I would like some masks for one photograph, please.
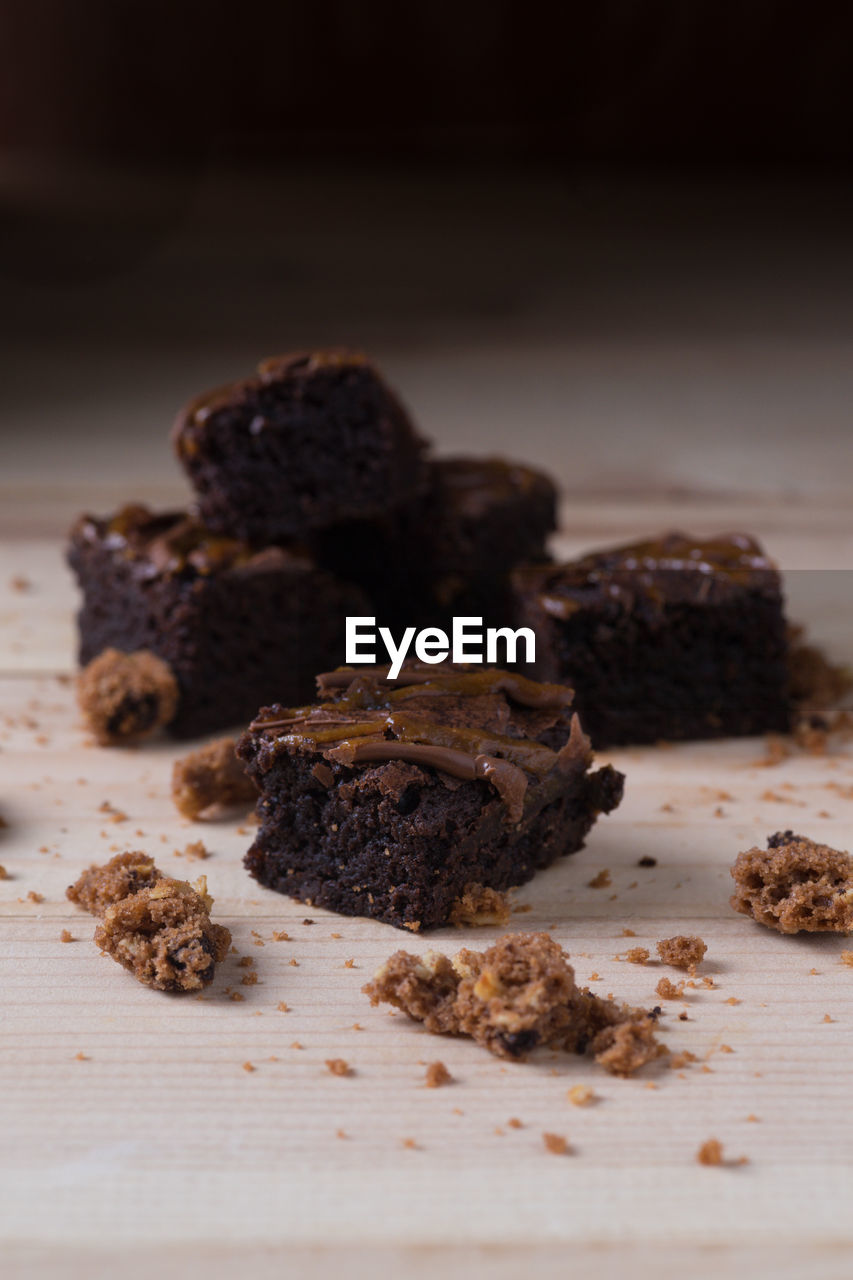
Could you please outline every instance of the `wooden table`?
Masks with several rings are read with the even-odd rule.
[[[774,767],[761,767],[765,744],[747,740],[611,753],[628,778],[624,805],[596,827],[586,848],[516,893],[517,928],[549,930],[570,952],[580,980],[633,1002],[651,1004],[663,967],[626,964],[616,954],[678,932],[699,932],[710,948],[701,972],[714,980],[667,1004],[662,1033],[669,1046],[697,1057],[683,1072],[661,1066],[624,1081],[606,1076],[585,1059],[545,1056],[525,1065],[506,1065],[465,1041],[439,1040],[403,1018],[369,1006],[359,988],[391,950],[422,945],[384,925],[309,910],[255,885],[240,866],[252,832],[241,823],[189,824],[176,813],[169,796],[170,767],[181,750],[166,742],[129,751],[89,746],[77,719],[71,682],[74,596],[46,499],[23,520],[18,499],[7,491],[0,561],[0,813],[0,858],[10,877],[0,884],[0,1224],[4,1265],[43,1276],[140,1275],[461,1276],[706,1276],[848,1277],[853,1269],[853,1128],[849,1068],[853,1043],[853,970],[841,965],[842,937],[786,938],[761,929],[729,910],[729,866],[738,851],[789,825],[844,848],[851,845],[853,760],[847,747],[823,759],[797,753]],[[203,998],[171,997],[142,988],[94,948],[92,920],[69,904],[63,890],[85,865],[127,848],[145,849],[172,875],[204,873],[239,953],[254,959],[257,985],[241,985],[246,970],[230,957]],[[843,505],[791,507],[766,497],[763,501],[573,503],[565,514],[562,551],[680,523],[705,531],[740,525],[754,529],[786,566],[793,608],[836,655],[853,652],[850,574],[836,572],[853,564],[853,520]],[[422,943],[438,949],[488,945],[498,930],[441,931]],[[701,1167],[696,1148],[714,1135],[736,1165]],[[447,1088],[424,1088],[425,1065],[440,1058],[455,1078]],[[596,1105],[571,1106],[566,1091],[577,1082],[594,1086]],[[541,1138],[546,1131],[567,1136],[571,1154],[549,1155]],[[175,853],[201,838],[209,860],[192,864]],[[324,1063],[339,1056],[351,1063],[352,1076],[336,1078]],[[605,867],[613,884],[597,890],[588,883]]]

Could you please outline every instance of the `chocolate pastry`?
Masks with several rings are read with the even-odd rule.
[[[261,544],[286,542],[343,520],[376,516],[410,499],[423,485],[423,444],[403,407],[364,355],[346,350],[320,350],[277,357],[261,362],[255,375],[197,397],[178,415],[173,436],[176,451],[197,493],[202,518],[211,530]]]
[[[595,746],[742,735],[785,730],[789,724],[786,628],[779,573],[754,539],[741,533],[703,540],[672,532],[659,539],[594,553],[561,566],[525,567],[514,571],[515,624],[532,627],[537,635],[536,662],[527,670],[541,679],[565,681],[577,691],[575,705]]]
[[[247,868],[262,884],[306,902],[351,915],[366,915],[415,931],[445,924],[471,884],[498,890],[522,883],[558,857],[578,849],[599,814],[614,809],[622,797],[623,777],[609,767],[593,772],[589,742],[571,708],[572,690],[496,669],[467,670],[411,664],[392,683],[385,669],[339,670],[318,678],[322,702],[289,709],[279,704],[263,709],[238,743],[237,751],[261,792],[258,835],[245,858]]]
[[[68,558],[83,591],[83,605],[78,615],[80,664],[87,664],[108,647],[128,652],[146,649],[166,662],[177,682],[179,703],[168,728],[177,736],[191,736],[246,722],[274,695],[296,700],[310,697],[318,662],[334,664],[344,656],[345,616],[370,611],[359,589],[339,582],[301,550],[272,547],[256,550],[240,540],[214,536],[194,517],[174,512],[156,515],[142,505],[132,505],[105,519],[82,515],[72,530]]]

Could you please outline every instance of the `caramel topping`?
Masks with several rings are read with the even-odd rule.
[[[236,569],[263,571],[292,567],[311,567],[311,562],[306,553],[275,547],[256,549],[241,540],[213,535],[193,516],[178,512],[155,514],[142,504],[129,504],[104,521],[87,515],[76,526],[88,540],[102,539],[105,546],[138,563],[144,576],[171,575],[187,572],[205,576],[215,572]]]
[[[316,705],[287,710],[277,707],[265,709],[250,726],[250,732],[272,735],[283,749],[319,750],[325,759],[349,766],[396,759],[429,766],[462,780],[489,780],[506,804],[508,821],[520,821],[531,775],[540,783],[549,778],[557,779],[577,762],[584,768],[590,759],[589,742],[582,732],[576,715],[572,717],[569,739],[558,753],[535,738],[515,737],[469,725],[447,724],[427,717],[422,700],[415,715],[405,709],[409,699],[435,699],[438,712],[442,695],[454,704],[468,697],[499,694],[529,709],[553,709],[556,721],[564,717],[573,692],[563,686],[543,685],[506,671],[491,669],[472,671],[449,670],[446,674],[416,665],[404,668],[397,682],[387,680],[388,668],[342,669],[317,677],[321,692],[340,690],[338,697]]]

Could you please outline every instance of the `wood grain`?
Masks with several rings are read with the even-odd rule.
[[[231,1274],[324,1276],[521,1274],[658,1277],[734,1273],[849,1277],[853,1255],[853,1130],[848,1067],[853,1046],[853,970],[839,963],[844,939],[778,937],[731,913],[729,867],[737,851],[788,825],[845,848],[851,845],[853,758],[846,747],[824,759],[797,753],[774,768],[760,767],[764,743],[751,740],[612,753],[629,778],[624,805],[597,826],[586,848],[515,894],[517,928],[548,929],[571,953],[580,980],[634,1002],[651,1004],[663,966],[625,964],[616,954],[675,932],[699,932],[710,946],[703,971],[715,984],[667,1005],[662,1034],[669,1046],[698,1056],[682,1073],[661,1066],[628,1081],[613,1080],[582,1059],[545,1056],[527,1065],[505,1065],[465,1041],[440,1040],[368,1003],[359,988],[392,950],[422,943],[382,925],[306,908],[255,886],[240,866],[252,830],[239,822],[193,825],[178,817],[168,795],[169,767],[180,750],[166,742],[131,751],[90,747],[77,721],[71,684],[73,595],[56,540],[34,537],[0,547],[0,814],[0,859],[11,878],[0,883],[0,1227],[4,1256],[19,1273],[53,1275]],[[259,983],[242,987],[243,970],[230,958],[203,999],[169,997],[143,989],[93,947],[93,921],[66,902],[63,889],[87,863],[125,848],[143,848],[175,875],[207,874],[218,917],[231,927],[238,952],[253,957]],[[853,615],[843,594],[853,529],[840,509],[811,522],[770,503],[757,515],[817,633],[838,654],[853,652]],[[661,509],[634,507],[570,513],[563,549],[605,541],[622,524],[655,527]],[[498,930],[438,931],[422,944],[440,949],[488,945]],[[700,1168],[695,1150],[713,1135],[743,1167]],[[442,1059],[455,1078],[447,1088],[424,1088],[425,1064]],[[727,527],[732,509],[703,504],[691,525]],[[565,1095],[576,1082],[594,1086],[597,1105],[573,1108]],[[545,1130],[567,1136],[571,1154],[550,1156],[542,1144]],[[191,864],[174,852],[201,837],[211,855]],[[335,1056],[351,1062],[352,1076],[335,1078],[324,1064]],[[588,882],[606,866],[613,886],[592,890]],[[105,800],[128,816],[117,823],[99,809]],[[30,579],[26,592],[9,586],[14,574]]]

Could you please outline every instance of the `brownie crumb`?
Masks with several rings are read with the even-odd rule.
[[[804,628],[792,625],[789,629],[789,692],[799,717],[804,720],[835,708],[853,688],[853,674],[848,667],[832,663],[819,648],[804,641]]]
[[[235,754],[235,739],[225,736],[191,752],[174,763],[172,777],[172,795],[174,803],[182,815],[192,820],[238,806],[250,806],[257,798],[257,791],[254,784],[244,771],[242,763]]]
[[[766,851],[755,847],[739,854],[730,871],[737,888],[729,903],[734,909],[761,924],[786,934],[801,932],[853,932],[853,858],[846,852],[833,849],[788,830],[769,836]]]
[[[115,649],[105,649],[80,672],[77,681],[78,702],[86,724],[101,745],[116,745],[141,739],[164,727],[173,719],[178,707],[178,686],[172,671],[164,661],[148,650],[125,653]]]
[[[425,1076],[425,1083],[427,1088],[435,1088],[444,1086],[452,1082],[453,1078],[451,1074],[442,1061],[434,1061],[427,1068]]]
[[[63,929],[60,934],[60,941],[63,943],[69,943],[75,940],[73,936],[69,930]]]
[[[325,1064],[330,1073],[336,1076],[345,1077],[353,1074],[350,1066],[348,1062],[341,1058],[327,1059]]]
[[[212,899],[207,895],[205,878],[201,876],[194,886],[181,881],[164,877],[109,906],[95,932],[95,944],[132,973],[140,983],[165,991],[198,990],[213,981],[216,964],[224,959],[231,944],[229,929],[210,921]]]
[[[587,883],[589,888],[598,889],[610,887],[611,883],[611,877],[608,869],[603,869],[596,874],[594,878]]]
[[[461,896],[451,909],[449,920],[451,924],[457,927],[498,925],[505,926],[510,918],[510,908],[507,894],[477,883],[467,884]]]
[[[576,1106],[588,1106],[597,1100],[597,1096],[594,1091],[589,1085],[577,1084],[569,1089],[567,1095],[569,1101]]]
[[[102,866],[92,865],[66,891],[67,898],[92,914],[102,916],[109,907],[146,887],[150,887],[163,878],[163,873],[157,869],[151,857],[138,850],[117,855]]]
[[[707,946],[699,936],[677,935],[660,941],[656,945],[658,955],[663,962],[679,969],[687,970],[691,976],[695,975],[697,965],[701,962],[707,951]]]
[[[599,1064],[614,1074],[628,1075],[663,1052],[653,1033],[654,1020],[649,1013],[598,996],[576,984],[574,972],[563,949],[546,934],[508,934],[483,953],[464,949],[451,959],[433,951],[421,957],[402,951],[396,952],[363,989],[373,1004],[390,1003],[436,1034],[468,1035],[495,1055],[512,1060],[524,1060],[538,1046],[592,1055]]]
[[[674,983],[667,977],[665,976],[660,979],[655,988],[656,993],[663,999],[678,999],[683,997],[684,989],[684,982]]]
[[[176,856],[186,858],[190,860],[206,860],[210,855],[208,850],[202,841],[198,840],[187,844],[182,851],[175,850]]]
[[[569,1144],[565,1137],[545,1131],[542,1135],[543,1142],[546,1149],[549,1153],[557,1155],[564,1155],[569,1153]]]
[[[711,1138],[704,1142],[699,1148],[696,1157],[698,1163],[707,1166],[720,1166],[723,1162],[723,1148],[721,1143],[715,1138]]]
[[[657,865],[657,859],[651,856],[645,855],[638,860],[637,865],[644,868],[650,868]]]

